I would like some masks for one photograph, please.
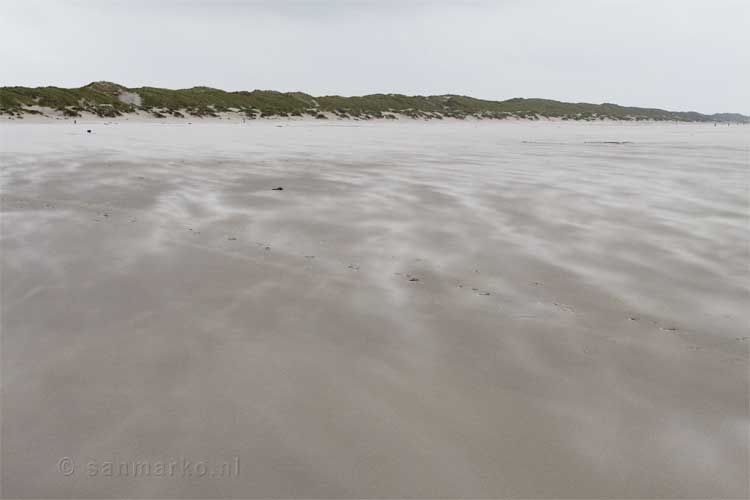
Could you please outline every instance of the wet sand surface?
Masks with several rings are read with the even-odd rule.
[[[2,177],[2,484],[4,497],[305,497],[742,498],[748,496],[749,185],[748,127],[655,124],[258,122],[245,124],[9,124],[0,126]],[[174,474],[108,477],[104,462],[168,462],[182,459],[215,465],[240,461],[237,474]],[[70,476],[59,468],[63,456],[76,463]]]

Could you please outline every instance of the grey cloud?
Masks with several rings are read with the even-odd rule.
[[[416,94],[460,93],[491,99],[518,97],[544,97],[570,101],[606,102],[708,112],[734,111],[750,113],[750,66],[745,62],[750,41],[750,3],[743,0],[708,1],[686,0],[621,0],[425,2],[347,2],[343,1],[275,2],[210,1],[123,2],[4,1],[0,25],[0,84],[77,86],[102,78],[132,86],[149,85],[180,88],[203,84],[230,90],[261,88],[347,95],[381,92]]]

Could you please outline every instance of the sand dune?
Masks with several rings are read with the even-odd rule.
[[[244,124],[0,124],[2,176],[2,483],[5,497],[307,497],[740,498],[748,496],[748,244],[748,127],[652,124],[255,122]],[[107,477],[98,469],[103,462],[167,462],[182,458],[214,464],[239,460],[239,473],[232,477]],[[63,456],[77,465],[69,476],[58,469]],[[91,461],[99,474],[86,474]]]

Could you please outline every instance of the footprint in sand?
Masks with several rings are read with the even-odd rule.
[[[676,327],[671,326],[669,327],[660,327],[660,330],[665,331],[671,333],[675,333],[679,331],[680,330]]]
[[[553,302],[554,306],[561,310],[569,313],[573,313],[575,312],[573,308],[569,306],[557,302]]]
[[[420,279],[408,273],[405,274],[401,273],[392,273],[398,276],[402,276],[407,279],[406,280],[406,281],[410,281],[412,283],[417,283]]]

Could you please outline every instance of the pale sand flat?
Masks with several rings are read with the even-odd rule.
[[[5,497],[307,497],[739,498],[748,496],[748,206],[748,127],[653,124],[457,123],[340,124],[259,122],[250,124],[0,124],[2,176],[2,480]],[[238,477],[87,477],[87,462],[168,461],[181,458],[213,464],[240,459]],[[72,457],[78,468],[68,477],[57,470],[61,457]]]

